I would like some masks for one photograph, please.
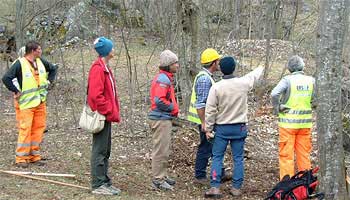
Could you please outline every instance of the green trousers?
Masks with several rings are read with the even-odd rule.
[[[92,189],[93,189],[97,188],[104,184],[111,185],[111,180],[108,176],[108,170],[109,160],[111,149],[111,122],[109,122],[105,121],[105,125],[104,127],[99,133],[93,134],[92,146],[91,161],[91,173],[92,181],[91,179]]]

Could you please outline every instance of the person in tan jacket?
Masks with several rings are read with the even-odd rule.
[[[247,116],[248,112],[248,106],[247,102],[248,96],[248,92],[252,89],[254,85],[261,76],[263,72],[264,67],[259,67],[243,77],[235,77],[233,73],[235,69],[236,63],[233,57],[223,57],[220,62],[220,69],[224,75],[222,80],[214,84],[210,89],[205,110],[205,118],[206,134],[207,138],[212,138],[213,142],[213,150],[212,148],[213,160],[211,170],[211,178],[210,183],[211,187],[205,194],[205,198],[221,198],[222,195],[219,189],[221,181],[223,161],[227,145],[230,143],[233,157],[233,164],[232,187],[230,191],[230,195],[237,196],[241,195],[240,189],[242,186],[244,175],[244,149],[245,139],[247,136],[247,128],[246,124],[248,120]]]

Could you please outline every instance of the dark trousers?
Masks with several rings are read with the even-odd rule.
[[[98,132],[100,133],[93,134],[92,146],[91,161],[91,172],[92,180],[91,184],[93,189],[97,188],[104,184],[111,185],[111,181],[107,174],[108,172],[109,159],[111,150],[111,122],[109,122],[105,121],[105,125],[102,131]]]
[[[200,137],[200,144],[199,144],[196,156],[195,167],[195,178],[199,179],[203,179],[206,178],[206,171],[208,163],[209,158],[212,156],[212,145],[206,138],[205,132],[202,131],[201,126],[202,125],[199,125]]]

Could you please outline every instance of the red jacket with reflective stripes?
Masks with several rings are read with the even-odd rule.
[[[179,108],[175,96],[173,81],[173,74],[166,71],[161,70],[154,78],[151,85],[150,94],[151,106],[151,110],[149,114],[149,118],[155,120],[164,120],[171,119],[178,116]]]

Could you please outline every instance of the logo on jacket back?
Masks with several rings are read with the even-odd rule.
[[[298,91],[309,91],[309,86],[307,85],[297,85],[296,87]]]

